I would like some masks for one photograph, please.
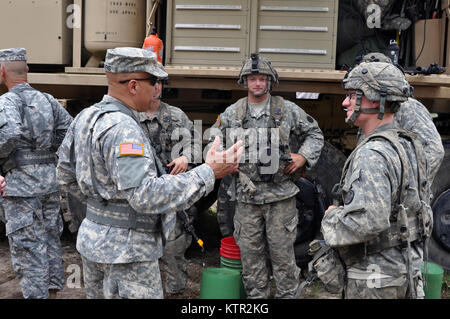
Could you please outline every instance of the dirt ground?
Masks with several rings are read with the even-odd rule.
[[[220,262],[219,249],[208,249],[203,257],[199,249],[191,248],[187,251],[188,267],[188,287],[184,293],[176,295],[164,295],[168,299],[198,299],[200,295],[201,278],[203,267],[220,267]],[[82,269],[82,265],[80,256],[75,248],[75,243],[74,239],[62,238],[62,244],[64,268],[66,273],[66,284],[63,290],[58,293],[57,299],[85,299],[85,292],[81,273]],[[6,241],[0,241],[0,299],[23,299],[18,280],[12,268],[8,242]],[[324,291],[320,286],[315,284],[306,288],[301,297],[308,298],[324,298],[329,299],[338,297]]]
[[[198,299],[200,295],[201,278],[203,267],[220,267],[220,262],[219,249],[214,248],[207,250],[204,257],[198,248],[192,247],[187,251],[188,267],[188,287],[184,293],[176,295],[165,295],[165,299]],[[82,277],[82,269],[80,256],[75,248],[75,240],[72,238],[62,238],[62,244],[64,268],[66,272],[66,284],[64,288],[58,295],[57,299],[85,299],[85,295]],[[0,299],[23,299],[18,280],[13,271],[10,258],[8,242],[4,240],[0,241]],[[339,299],[338,295],[331,294],[324,290],[320,282],[316,281],[302,292],[301,298],[308,299]],[[444,282],[442,298],[450,299],[449,277],[447,272]],[[274,287],[272,287],[272,297],[274,294]]]

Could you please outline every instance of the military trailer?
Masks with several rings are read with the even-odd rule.
[[[301,190],[297,203],[300,214],[297,239],[295,246],[297,262],[303,269],[309,258],[306,253],[309,242],[319,235],[320,223],[324,211],[332,201],[332,186],[338,182],[346,157],[356,144],[356,129],[345,124],[341,105],[345,92],[341,85],[350,55],[353,61],[359,45],[363,47],[382,33],[387,47],[387,40],[396,39],[403,51],[402,61],[411,61],[411,56],[417,56],[411,65],[424,66],[406,77],[415,90],[415,97],[430,109],[445,146],[446,153],[444,161],[433,185],[434,230],[429,252],[431,260],[450,269],[450,71],[450,35],[448,23],[449,0],[442,1],[440,14],[435,19],[412,21],[411,26],[399,32],[382,30],[385,25],[376,25],[387,11],[363,11],[363,26],[355,24],[357,1],[343,0],[301,0],[281,1],[259,0],[171,0],[164,1],[135,0],[10,0],[0,2],[0,48],[25,47],[28,53],[30,71],[28,80],[32,86],[55,96],[73,116],[86,107],[100,100],[107,91],[107,83],[103,68],[106,49],[121,46],[142,47],[145,38],[154,27],[164,43],[163,63],[170,78],[164,89],[163,100],[184,110],[192,121],[201,120],[202,130],[209,128],[225,108],[247,94],[236,82],[243,61],[255,52],[271,60],[280,77],[280,84],[273,89],[274,93],[295,102],[318,121],[327,141],[317,166],[304,174],[297,183]],[[233,202],[227,201],[226,189],[229,181],[225,179],[217,183],[215,192],[198,204],[198,210],[205,211],[218,198],[218,226],[222,236],[232,235]],[[442,67],[447,67],[447,73],[433,72],[434,68],[424,68],[436,61]],[[424,41],[403,41],[409,32],[409,36]],[[389,1],[393,5],[380,8],[392,11],[398,7]],[[367,45],[366,51],[380,47]]]

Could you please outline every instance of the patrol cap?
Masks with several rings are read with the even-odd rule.
[[[138,48],[130,47],[118,47],[120,48],[108,49],[107,52],[104,66],[105,72],[116,73],[132,73],[145,72],[159,78],[166,78],[168,75],[161,66],[158,66],[156,54],[150,51]]]
[[[10,49],[6,49],[0,50],[0,62],[17,61],[27,61],[27,53],[25,48],[8,48]]]

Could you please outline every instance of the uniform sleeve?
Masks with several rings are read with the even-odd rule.
[[[21,127],[21,120],[20,115],[17,111],[16,107],[8,100],[0,97],[0,158],[7,158],[15,148],[17,144],[17,142],[20,138],[21,134],[20,125]]]
[[[445,155],[444,149],[440,135],[434,124],[431,116],[425,106],[418,101],[410,98],[407,102],[402,103],[400,109],[395,115],[395,120],[399,127],[417,134],[419,141],[423,144],[424,152],[425,152],[430,169],[430,180],[432,181],[437,173]]]
[[[60,146],[69,127],[73,120],[72,116],[67,112],[55,98],[48,94],[45,94],[48,99],[52,105],[55,122],[55,136],[52,147],[56,150]]]
[[[221,143],[217,151],[222,151],[226,149],[227,143],[227,130],[230,126],[230,124],[228,108],[227,110],[219,115],[215,123],[205,133],[208,139],[208,144],[205,149],[206,152],[210,149],[211,145],[217,136],[220,137]],[[231,146],[231,144],[227,146]]]
[[[373,238],[390,226],[389,218],[391,210],[391,198],[392,188],[397,189],[398,183],[396,177],[396,172],[389,169],[388,159],[380,153],[374,150],[362,151],[354,160],[352,164],[352,170],[347,172],[343,189],[343,193],[344,205],[329,211],[324,217],[322,221],[322,232],[327,245],[334,247],[345,246],[365,242]]]
[[[204,164],[192,170],[182,174],[157,176],[155,161],[148,142],[143,131],[135,128],[125,125],[117,125],[113,128],[100,140],[103,150],[103,155],[109,177],[135,210],[142,213],[159,214],[187,209],[203,196],[213,190],[215,179],[213,171],[208,165]]]
[[[291,107],[293,108],[294,120],[294,132],[301,137],[303,141],[300,146],[299,150],[291,150],[305,157],[307,161],[305,166],[307,169],[313,167],[317,162],[320,156],[324,143],[324,139],[323,134],[321,130],[318,125],[317,121],[309,115],[303,110],[294,103],[290,102]]]
[[[71,146],[73,142],[74,136],[74,125],[71,125],[68,129],[66,134],[57,152],[58,157],[58,161],[56,169],[57,171],[57,178],[59,186],[61,190],[67,192],[71,192],[74,188],[78,188],[75,169],[70,162],[70,158]]]

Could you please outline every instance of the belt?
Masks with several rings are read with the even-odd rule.
[[[9,156],[5,163],[1,166],[4,174],[15,168],[27,165],[40,164],[47,164],[56,163],[56,158],[55,153],[47,150],[33,150],[35,151],[27,150],[16,150],[13,154]]]
[[[131,207],[127,201],[120,201],[116,202],[106,201],[104,203],[93,199],[88,199],[87,203],[86,218],[91,221],[104,225],[136,230],[136,231],[147,232],[157,232],[161,231],[161,220],[159,215],[141,214],[137,212]]]

